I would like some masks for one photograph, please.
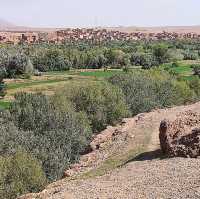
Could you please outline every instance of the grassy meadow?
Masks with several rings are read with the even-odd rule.
[[[180,61],[176,63],[177,65],[178,66],[173,66],[172,63],[164,64],[160,67],[163,68],[168,71],[173,73],[184,79],[190,80],[194,77],[193,75],[193,71],[192,66],[196,64],[199,64],[200,62],[199,60],[183,60],[185,61]]]
[[[42,75],[38,77],[34,76],[29,79],[21,79],[5,80],[7,87],[7,94],[4,99],[0,100],[0,109],[4,109],[9,107],[10,102],[14,99],[14,95],[18,92],[33,92],[31,93],[39,92],[52,95],[58,89],[63,87],[70,86],[70,84],[80,84],[92,81],[101,81],[112,76],[116,74],[121,74],[126,73],[121,69],[110,69],[105,71],[101,69],[99,70],[89,69],[87,70],[81,70],[59,71],[47,72]],[[178,66],[174,67],[170,66],[173,64],[164,64],[160,67],[166,68],[170,68],[170,71],[186,80],[190,80],[194,78],[192,68],[191,69],[192,64],[197,64],[200,62],[199,60],[193,61],[189,61],[185,60],[187,61],[182,61],[178,62]],[[133,70],[138,70],[138,68],[134,68]]]
[[[70,84],[80,84],[93,81],[103,81],[103,79],[108,78],[115,74],[125,73],[121,70],[109,70],[105,71],[101,70],[89,70],[81,71],[77,70],[73,70],[71,71],[67,71],[59,72],[61,71],[49,72],[45,73],[41,76],[35,77],[37,76],[34,76],[29,79],[11,79],[13,80],[7,79],[5,80],[7,88],[7,94],[4,98],[0,100],[0,109],[4,109],[9,107],[10,102],[14,99],[14,95],[19,92],[30,92],[34,93],[39,92],[47,94],[52,94],[57,90],[60,88],[70,86]]]

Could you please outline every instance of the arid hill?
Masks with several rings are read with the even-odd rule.
[[[2,19],[0,19],[0,30],[2,31],[4,31],[15,28],[17,27],[13,24],[6,21]]]
[[[17,32],[50,32],[58,30],[62,29],[60,28],[45,28],[31,27],[19,26],[6,21],[7,20],[0,19],[0,31],[2,32],[6,31]]]
[[[168,32],[185,33],[193,33],[200,34],[200,26],[170,26],[152,27],[146,27],[128,26],[120,26],[118,27],[99,27],[96,29],[103,29],[112,30],[129,33],[135,32],[148,33],[159,33],[164,31]],[[48,32],[60,30],[64,30],[66,28],[64,27],[60,27],[54,28],[46,27],[42,28],[36,27],[31,27],[19,26],[6,21],[7,20],[0,19],[0,31],[16,31],[23,32],[21,31],[34,32]],[[82,28],[84,27],[79,27]]]
[[[152,33],[159,33],[164,31],[169,32],[175,32],[180,34],[183,33],[193,33],[200,34],[200,26],[171,26],[155,27],[136,27],[132,26],[134,27],[109,27],[106,29],[111,30],[115,30],[123,32],[131,33],[132,32]]]

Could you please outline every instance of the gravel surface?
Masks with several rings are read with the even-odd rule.
[[[154,199],[161,198],[175,198],[173,199],[182,198],[192,198],[190,199],[200,198],[200,159],[195,159],[173,158],[173,159],[138,161],[132,162],[128,164],[122,168],[116,170],[110,174],[94,179],[81,180],[72,182],[65,184],[65,188],[60,190],[59,194],[55,194],[50,198],[55,199],[67,199],[65,192],[72,193],[74,194],[68,198],[87,199],[119,199],[150,198]]]

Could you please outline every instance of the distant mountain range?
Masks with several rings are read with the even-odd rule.
[[[168,32],[185,33],[193,33],[200,34],[200,26],[169,26],[151,27],[136,27],[134,26],[126,27],[120,26],[122,27],[109,27],[106,29],[110,30],[114,30],[124,32],[130,33],[132,32],[136,32],[153,33],[157,33],[165,31]]]
[[[2,19],[0,19],[0,31],[17,31],[15,32],[20,31],[33,31],[37,32],[42,31],[48,32],[49,31],[54,31],[62,29],[60,28],[38,28],[32,27],[18,26],[7,21]]]
[[[132,26],[128,27],[121,26],[117,27],[98,27],[98,29],[102,29],[104,28],[108,30],[114,30],[122,32],[129,32],[127,33],[134,32],[143,32],[150,33],[148,32],[156,33],[165,31],[169,32],[186,33],[191,33],[191,32],[195,33],[200,34],[200,26],[173,26],[147,27],[140,27]],[[18,26],[7,21],[2,19],[0,19],[0,31],[33,31],[38,32],[43,31],[47,32],[59,30],[64,29],[66,28],[41,28]]]
[[[2,19],[0,19],[0,30],[4,30],[11,29],[17,27],[15,25]]]

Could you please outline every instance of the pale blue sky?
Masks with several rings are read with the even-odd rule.
[[[67,27],[82,26],[80,27],[89,26],[117,26],[121,25],[126,26],[154,26],[177,25],[200,25],[200,0],[97,0],[25,0],[0,0],[0,18],[9,21],[18,25],[44,27]]]

